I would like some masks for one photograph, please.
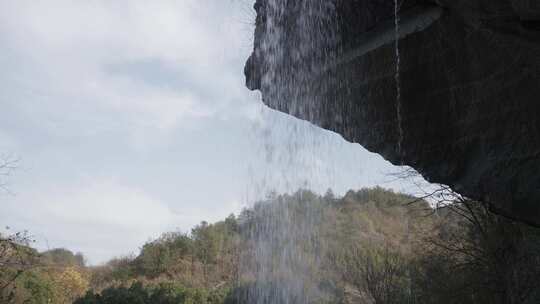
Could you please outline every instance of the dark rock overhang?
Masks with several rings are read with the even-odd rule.
[[[540,26],[540,0],[443,0],[433,1],[407,0],[400,2],[399,52],[401,57],[400,72],[400,118],[397,111],[395,30],[392,25],[394,0],[258,0],[255,6],[257,13],[254,50],[245,67],[247,87],[261,91],[265,103],[271,107],[339,133],[348,141],[359,143],[395,164],[411,165],[429,181],[448,185],[463,195],[489,203],[501,213],[540,225]]]

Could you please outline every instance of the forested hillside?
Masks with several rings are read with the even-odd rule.
[[[253,303],[256,297],[260,303],[538,303],[540,298],[535,278],[540,277],[540,235],[538,230],[493,214],[478,203],[461,200],[439,209],[433,209],[424,201],[379,188],[350,191],[342,198],[336,198],[330,191],[322,197],[306,190],[290,195],[275,196],[242,212],[215,223],[202,222],[188,233],[172,231],[143,245],[138,256],[118,257],[101,266],[85,267],[82,255],[59,249],[39,253],[32,249],[21,235],[2,238],[0,250],[1,276],[1,303],[181,303],[213,304]]]

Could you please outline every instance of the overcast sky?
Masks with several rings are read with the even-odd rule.
[[[339,194],[347,190],[376,185],[403,190],[406,185],[391,180],[387,173],[397,170],[377,155],[368,152],[358,145],[345,142],[340,136],[266,108],[262,104],[258,93],[248,91],[244,86],[243,65],[251,49],[254,12],[251,1],[230,0],[112,1],[77,1],[1,0],[0,6],[0,153],[20,158],[19,167],[9,181],[10,193],[0,193],[0,225],[17,230],[28,229],[36,238],[39,249],[61,247],[83,252],[91,263],[101,263],[112,257],[136,252],[145,241],[166,231],[175,230],[187,231],[201,220],[215,221],[241,209],[271,190],[289,191],[304,185],[322,193],[329,187]]]

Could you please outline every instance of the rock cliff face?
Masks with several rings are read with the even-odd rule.
[[[257,13],[254,50],[245,67],[247,87],[262,91],[263,100],[267,105],[341,134],[346,140],[359,143],[395,164],[410,165],[419,171],[427,180],[448,185],[461,194],[490,203],[501,213],[540,225],[540,0],[441,0],[435,1],[409,0],[399,1],[399,30],[395,31],[394,0],[258,0],[255,5]],[[399,72],[396,78],[396,63],[399,56]],[[396,53],[396,39],[399,46]]]

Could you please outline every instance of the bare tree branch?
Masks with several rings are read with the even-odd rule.
[[[8,180],[12,175],[14,171],[18,168],[19,163],[20,159],[14,156],[2,154],[0,157],[0,191],[10,194],[12,194],[8,187]]]

